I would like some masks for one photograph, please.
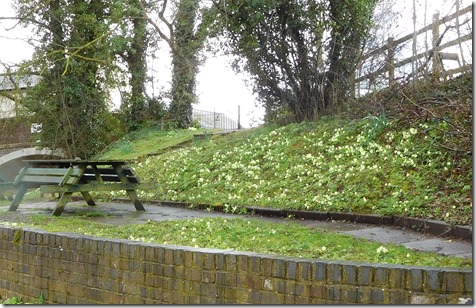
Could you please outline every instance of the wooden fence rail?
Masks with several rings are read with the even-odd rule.
[[[461,63],[458,54],[454,53],[442,52],[447,48],[458,45],[467,41],[472,40],[472,33],[468,33],[448,42],[441,44],[443,38],[447,30],[451,27],[447,27],[444,32],[440,35],[439,26],[447,22],[464,15],[472,12],[472,6],[470,5],[450,15],[444,17],[440,19],[438,13],[433,15],[433,22],[413,33],[404,36],[398,39],[391,37],[388,39],[386,44],[363,55],[355,81],[357,91],[357,95],[360,95],[360,84],[364,81],[369,80],[369,89],[371,83],[375,83],[377,79],[386,79],[389,85],[393,84],[396,80],[395,75],[395,69],[425,58],[422,66],[407,77],[407,81],[418,77],[422,70],[425,69],[425,73],[429,73],[428,64],[432,62],[431,73],[433,78],[438,79],[442,76],[448,76],[467,71],[472,70],[472,64]],[[431,30],[432,34],[432,48],[398,61],[395,58],[398,46],[410,40],[415,39],[419,35],[426,33]],[[370,58],[383,56],[385,60],[374,70],[360,76],[364,63],[365,65]],[[442,60],[449,60],[458,61],[459,67],[454,69],[444,71]],[[457,26],[462,26],[458,22]],[[387,76],[382,78],[383,74]]]

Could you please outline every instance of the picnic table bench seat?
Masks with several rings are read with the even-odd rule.
[[[39,188],[42,193],[60,193],[60,198],[52,215],[58,216],[62,213],[66,204],[70,200],[72,193],[81,192],[88,205],[93,206],[97,205],[89,193],[90,191],[106,191],[123,190],[127,192],[137,211],[146,211],[136,194],[135,189],[150,189],[153,185],[141,183],[130,167],[127,167],[125,162],[111,161],[69,161],[59,160],[57,161],[26,161],[27,165],[21,169],[15,180],[14,185],[18,190],[9,209],[11,211],[16,211],[26,191],[31,188]]]
[[[107,182],[122,182],[118,175],[116,171],[112,167],[100,168],[93,168],[89,167],[86,168],[81,180],[88,182],[95,181],[102,182],[106,181]],[[138,179],[133,173],[132,169],[129,167],[124,167],[123,170],[124,174],[127,178],[130,183],[139,183]]]
[[[71,167],[67,168],[41,168],[25,167],[20,170],[20,172],[15,179],[14,185],[17,186],[21,184],[27,186],[31,188],[38,188],[43,185],[49,184],[64,185],[62,184],[72,183],[76,182],[80,174],[80,170],[76,168]]]

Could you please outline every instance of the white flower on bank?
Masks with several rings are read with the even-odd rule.
[[[387,250],[384,246],[379,246],[381,247],[377,248],[377,253],[379,254],[383,253],[383,254],[388,252],[388,248]]]

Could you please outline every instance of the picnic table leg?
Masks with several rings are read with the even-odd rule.
[[[136,193],[134,190],[126,190],[135,207],[137,211],[146,211],[142,203],[140,202]]]
[[[89,193],[90,192],[85,191],[83,192],[81,192],[81,193],[83,197],[86,201],[89,206],[96,206],[96,204],[95,202]],[[80,176],[78,176],[78,180],[74,182],[75,184],[79,182],[87,167],[87,163],[85,164],[79,164],[78,167],[80,170]],[[91,165],[92,168],[99,182],[102,182],[99,171],[98,171],[96,166],[95,165]]]
[[[146,211],[143,205],[139,200],[135,190],[126,190],[135,207],[137,211]],[[126,176],[124,170],[121,165],[117,164],[113,164],[112,166],[115,170],[119,178],[122,183],[128,183],[129,181]]]
[[[96,206],[96,203],[95,202],[89,193],[90,192],[81,192],[81,193],[89,206]]]
[[[71,192],[66,192],[64,193],[63,193],[60,199],[57,204],[55,209],[52,214],[55,216],[60,216],[64,210],[66,203],[69,202],[70,198],[71,198],[72,194]]]
[[[23,185],[22,184],[19,189],[17,193],[16,193],[11,205],[10,204],[9,211],[16,211],[21,201],[27,190],[27,187]]]

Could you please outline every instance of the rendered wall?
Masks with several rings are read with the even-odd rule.
[[[325,261],[279,257],[241,252],[149,244],[124,240],[103,239],[70,234],[55,234],[33,229],[17,229],[9,227],[0,227],[0,295],[2,299],[13,297],[22,298],[25,303],[43,295],[47,303],[75,304],[294,304],[348,303],[371,304],[410,304],[459,303],[473,296],[472,269],[457,269]]]

